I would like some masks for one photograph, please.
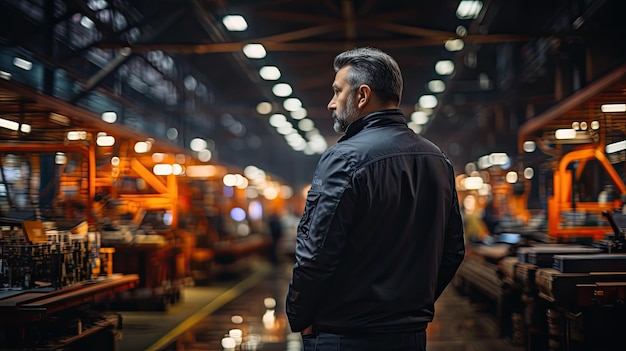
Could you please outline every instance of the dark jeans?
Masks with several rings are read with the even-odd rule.
[[[413,332],[382,334],[378,335],[376,334],[357,336],[349,336],[326,333],[311,334],[303,336],[303,351],[426,351],[426,331],[420,331],[418,332]]]

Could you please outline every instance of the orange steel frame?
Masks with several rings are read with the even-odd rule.
[[[566,242],[573,239],[588,238],[592,238],[592,240],[599,240],[604,238],[605,234],[614,232],[608,224],[605,226],[578,226],[563,228],[561,226],[561,213],[564,211],[574,210],[574,206],[571,199],[572,195],[572,184],[571,171],[567,169],[568,165],[578,160],[580,164],[576,171],[576,178],[580,176],[588,160],[595,159],[602,165],[615,185],[622,194],[626,193],[626,186],[606,156],[603,151],[603,147],[599,146],[594,148],[589,148],[572,151],[564,155],[559,162],[558,169],[554,171],[553,180],[553,196],[548,196],[548,235],[560,242]],[[603,204],[596,202],[577,202],[575,205],[576,210],[596,213],[600,215],[603,210],[612,210],[617,204],[612,202]]]

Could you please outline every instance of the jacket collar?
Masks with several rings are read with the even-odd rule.
[[[351,123],[348,127],[345,134],[340,138],[338,142],[346,140],[359,133],[361,130],[377,126],[383,126],[400,123],[406,125],[407,121],[401,109],[388,109],[371,113],[364,116]]]

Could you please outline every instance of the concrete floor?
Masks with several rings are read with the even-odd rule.
[[[214,280],[208,287],[192,286],[183,288],[181,301],[162,312],[150,311],[121,312],[124,325],[122,338],[118,343],[118,351],[162,350],[167,351],[223,351],[222,342],[236,341],[236,350],[289,351],[301,351],[300,335],[290,331],[285,317],[283,304],[291,271],[291,262],[285,262],[275,267],[260,258],[250,265],[250,269],[244,273]],[[485,303],[470,302],[467,297],[460,295],[455,288],[449,287],[436,304],[436,317],[427,329],[428,351],[522,351],[523,347],[499,336],[499,327],[490,305]]]

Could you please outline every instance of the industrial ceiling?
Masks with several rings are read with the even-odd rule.
[[[520,151],[520,126],[525,134],[540,138],[544,128],[590,119],[608,120],[595,112],[600,104],[624,102],[626,50],[623,44],[626,31],[622,23],[626,2],[618,0],[483,0],[476,15],[461,13],[459,0],[420,1],[374,0],[0,0],[0,113],[2,118],[25,121],[33,126],[34,133],[0,130],[4,140],[59,138],[50,131],[68,127],[49,117],[51,112],[69,117],[71,125],[101,126],[100,113],[115,110],[120,133],[145,134],[184,150],[195,137],[209,140],[215,161],[242,167],[253,164],[296,185],[308,183],[320,153],[338,140],[327,107],[333,78],[332,61],[337,53],[360,45],[381,48],[396,58],[404,74],[404,92],[401,107],[410,121],[413,115],[414,129],[442,147],[460,172],[465,164],[492,152],[506,152],[514,156]],[[300,139],[290,144],[270,121],[273,114],[282,114]],[[607,134],[607,140],[624,138],[624,114],[611,115],[612,132]],[[222,20],[228,15],[241,15],[248,26],[244,31],[229,31]],[[261,44],[267,53],[261,58],[250,58],[242,51],[247,44]],[[281,72],[278,80],[264,80],[258,72],[263,66],[274,66]],[[436,73],[436,63],[447,59],[455,65],[451,74]],[[302,106],[298,115],[284,106],[284,101],[296,97]],[[275,83],[288,83],[291,93],[278,97],[273,90]],[[436,106],[426,107],[421,97],[436,96]],[[16,57],[32,64],[27,71]],[[267,102],[268,110],[257,111],[261,102]]]

